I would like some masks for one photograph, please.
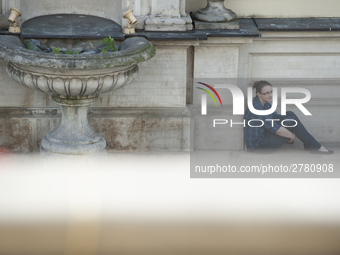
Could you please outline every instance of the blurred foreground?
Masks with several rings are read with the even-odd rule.
[[[190,179],[189,154],[162,154],[110,153],[87,156],[56,156],[27,154],[21,155],[4,153],[0,154],[0,255],[23,254],[58,254],[62,255],[77,254],[161,255],[166,254],[187,255],[240,254],[244,255],[285,254],[340,254],[340,179]]]

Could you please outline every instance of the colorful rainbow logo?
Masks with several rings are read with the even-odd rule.
[[[199,82],[196,82],[207,87],[212,91],[213,91],[218,98],[220,102],[220,103],[222,107],[222,102],[220,97],[216,90],[211,86],[207,84]],[[206,93],[210,95],[210,96],[213,100],[216,106],[217,106],[217,105],[216,101],[214,97],[208,90],[198,87],[197,88],[202,90],[206,92]]]

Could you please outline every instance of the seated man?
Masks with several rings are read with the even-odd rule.
[[[296,115],[292,112],[288,111],[286,116],[279,115],[275,112],[268,115],[259,115],[253,114],[248,108],[245,113],[246,126],[245,129],[245,138],[247,149],[248,151],[257,150],[266,150],[272,152],[280,148],[285,142],[292,143],[296,137],[302,141],[306,150],[310,150],[311,153],[328,155],[329,154],[333,154],[333,151],[329,150],[323,146],[309,133]],[[258,110],[267,110],[271,108],[272,94],[272,85],[266,81],[258,81],[254,83],[253,87],[256,91],[256,96],[253,100],[253,107]],[[281,124],[281,120],[288,119],[284,123],[288,126],[293,126],[297,123],[296,127],[283,127],[275,121],[266,121],[266,119],[279,119]],[[248,121],[255,119],[262,120],[262,122],[258,121],[252,121],[251,123],[252,127],[248,125]],[[261,125],[263,121],[263,125]]]

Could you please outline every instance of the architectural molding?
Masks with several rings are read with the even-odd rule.
[[[185,0],[175,0],[171,1],[161,0],[151,0],[151,13],[149,17],[145,21],[145,27],[144,27],[146,31],[184,31],[193,29],[192,25],[192,21],[189,15],[185,11]],[[136,2],[141,0],[135,0]],[[141,6],[137,4],[136,6]]]
[[[113,90],[118,89],[128,84],[137,76],[138,70],[138,66],[134,65],[128,69],[114,72],[109,70],[106,74],[102,73],[93,73],[85,76],[74,73],[74,75],[57,75],[52,72],[50,73],[35,71],[37,72],[32,72],[10,62],[7,67],[7,73],[17,82],[22,85],[31,89],[51,94],[56,94],[66,96],[86,96],[94,94],[104,93]]]

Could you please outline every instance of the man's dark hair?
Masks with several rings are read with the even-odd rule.
[[[255,89],[256,93],[258,92],[261,93],[263,87],[267,86],[269,86],[267,85],[272,86],[269,82],[262,80],[261,81],[257,81],[253,83],[255,84],[251,87],[254,89]]]

